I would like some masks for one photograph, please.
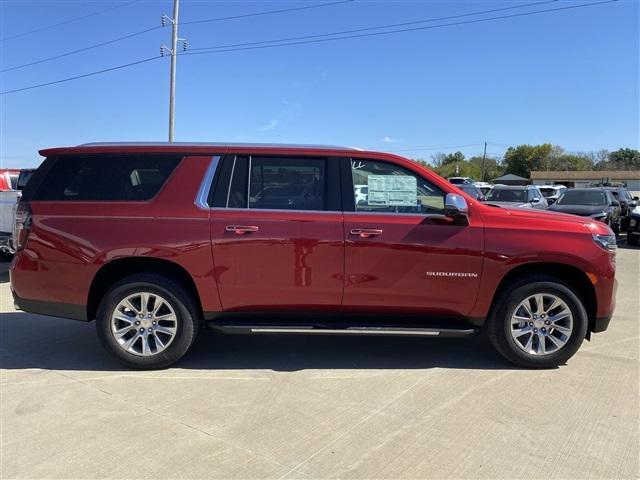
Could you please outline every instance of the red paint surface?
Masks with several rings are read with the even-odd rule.
[[[21,298],[86,305],[92,279],[101,267],[116,259],[131,257],[152,257],[168,260],[184,268],[193,277],[204,311],[239,310],[320,310],[387,311],[486,317],[499,282],[511,270],[519,265],[543,262],[566,264],[596,275],[597,316],[608,316],[614,309],[615,257],[594,244],[591,233],[608,234],[608,227],[578,217],[546,212],[501,209],[484,205],[465,195],[469,206],[469,226],[460,226],[445,218],[431,218],[418,215],[368,214],[349,212],[313,212],[201,209],[193,203],[212,155],[226,154],[226,148],[178,146],[84,147],[44,150],[43,155],[72,153],[173,152],[188,153],[155,199],[145,202],[31,202],[33,220],[30,237],[11,265],[11,285]],[[392,154],[335,149],[233,148],[235,154],[286,154],[377,159],[397,163],[422,176],[446,192],[461,193],[456,187],[424,167]],[[382,229],[381,235],[366,237],[350,234],[352,229]],[[230,225],[257,227],[257,231],[240,234],[225,230]],[[473,275],[459,277],[428,276],[427,272],[461,272]]]

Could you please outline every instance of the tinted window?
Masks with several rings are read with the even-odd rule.
[[[563,195],[556,203],[559,205],[589,205],[593,206],[606,205],[609,203],[607,197],[603,191],[595,190],[568,190]]]
[[[248,190],[246,180],[247,174],[242,172],[242,168],[237,162],[235,167],[240,169],[234,172],[228,203],[228,207],[246,207],[248,191],[248,207],[256,209],[315,210],[326,210],[327,188],[326,172],[327,166],[327,159],[309,158],[293,158],[253,157],[247,162],[250,166]]]
[[[404,168],[387,162],[370,160],[353,159],[351,163],[354,188],[355,211],[372,212],[406,213],[425,214],[444,214],[444,193],[419,176]]]
[[[493,188],[487,197],[487,201],[508,202],[512,202],[525,203],[526,201],[525,190],[513,189],[507,189]]]
[[[35,172],[34,170],[24,170],[20,172],[19,177],[17,183],[17,189],[20,190],[24,189],[28,182]]]
[[[13,190],[17,190],[19,173],[9,173],[9,177],[12,191]]]
[[[35,200],[63,201],[141,201],[150,199],[157,193],[182,158],[178,156],[166,156],[132,155],[130,156],[74,156],[58,158],[35,195]]]

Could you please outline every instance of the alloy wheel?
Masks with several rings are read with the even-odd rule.
[[[128,296],[119,302],[111,315],[111,332],[118,345],[128,353],[140,356],[153,356],[163,351],[174,341],[177,331],[177,317],[174,309],[168,301],[160,295],[149,292],[140,292]]]
[[[552,354],[564,347],[568,341],[573,330],[573,315],[567,304],[558,296],[551,294],[536,294],[528,297],[518,304],[513,313],[510,320],[510,333],[516,345],[527,354],[539,356]]]

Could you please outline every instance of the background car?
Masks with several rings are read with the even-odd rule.
[[[447,180],[451,183],[456,185],[467,184],[472,184],[475,182],[469,177],[451,177]]]
[[[496,186],[490,191],[486,197],[486,202],[491,205],[503,207],[512,207],[527,208],[544,209],[548,208],[548,203],[537,186]]]
[[[627,244],[632,245],[638,245],[640,238],[640,206],[636,206],[629,214],[629,223],[627,231]]]
[[[458,185],[458,187],[473,198],[480,201],[484,201],[485,197],[483,193],[480,188],[477,187],[473,184],[464,184],[462,185]]]
[[[617,236],[620,231],[621,213],[620,204],[613,196],[609,190],[602,188],[586,188],[582,189],[568,189],[549,210],[554,211],[582,216],[587,216],[607,224]]]
[[[639,203],[638,201],[638,197],[633,198],[627,189],[621,186],[608,186],[603,188],[610,191],[614,198],[620,203],[621,213],[621,227],[623,230],[627,228],[629,224],[629,215]]]
[[[563,185],[542,185],[538,187],[547,201],[549,205],[551,205],[556,202],[561,195],[567,190],[567,187]]]

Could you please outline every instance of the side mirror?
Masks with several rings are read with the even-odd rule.
[[[538,197],[534,197],[531,201],[530,203],[535,204],[533,203],[538,203],[542,200]]]
[[[614,200],[614,201],[611,202],[610,206],[614,206],[615,207],[620,206],[620,202]]]
[[[640,201],[640,197],[636,196],[634,196],[633,199],[635,201]]]
[[[446,216],[455,220],[464,219],[466,220],[468,217],[468,206],[466,201],[463,196],[457,194],[447,193],[445,200],[445,214]]]

